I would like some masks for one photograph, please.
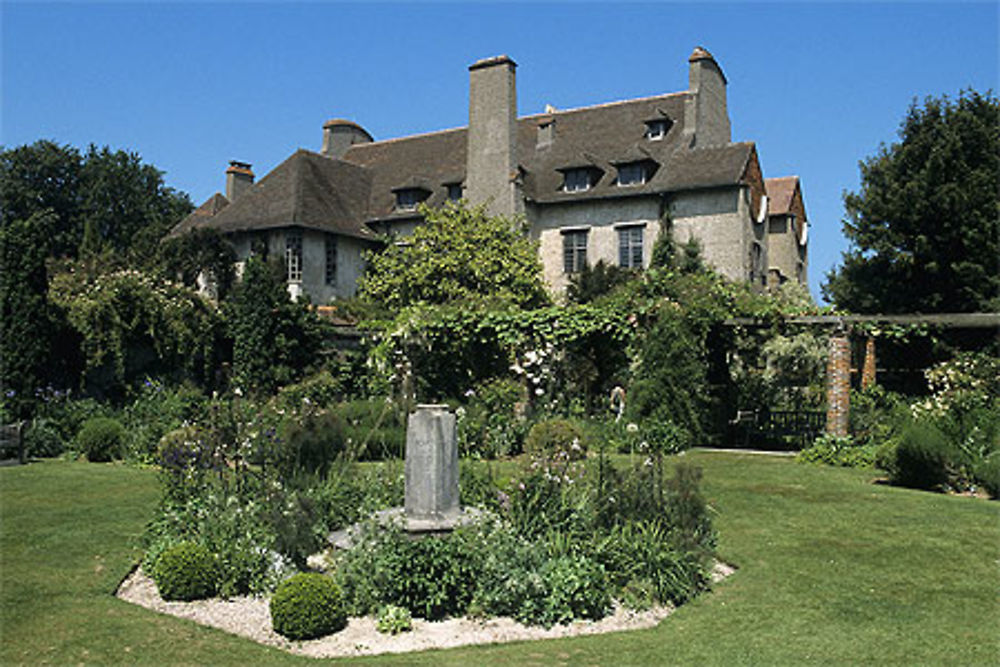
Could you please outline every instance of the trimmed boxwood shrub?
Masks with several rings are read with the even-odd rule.
[[[955,462],[957,454],[944,434],[933,425],[914,421],[903,432],[896,453],[894,482],[906,487],[930,490],[936,489],[948,483],[950,469]]]
[[[583,459],[586,455],[586,445],[583,431],[568,419],[550,419],[536,423],[530,430],[525,440],[524,447],[525,452],[535,455],[549,457],[561,452],[568,454],[569,458],[574,460]]]
[[[125,439],[125,429],[117,419],[104,417],[97,417],[86,420],[77,435],[77,446],[90,462],[107,462],[121,456]]]
[[[215,556],[203,546],[188,542],[184,542],[164,550],[157,560],[153,570],[153,577],[163,600],[175,600],[188,601],[213,597],[217,592],[219,572]]]
[[[276,590],[270,601],[270,611],[274,630],[285,637],[295,640],[312,639],[336,632],[346,626],[347,616],[341,589],[331,578],[317,573],[300,573],[283,582]]]

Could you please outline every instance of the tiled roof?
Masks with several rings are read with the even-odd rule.
[[[191,230],[195,228],[203,226],[219,212],[229,205],[229,201],[225,196],[217,192],[207,200],[173,228],[170,232],[168,236],[175,236]]]
[[[372,234],[363,224],[366,212],[372,178],[364,169],[304,149],[300,149],[212,219],[212,226],[223,232],[227,232],[295,226],[363,238],[373,238]]]
[[[799,180],[797,176],[787,176],[789,177],[769,178],[765,180],[766,193],[769,199],[769,214],[774,215],[782,215],[790,213],[790,209],[796,188]]]
[[[518,161],[523,178],[523,193],[528,201],[543,204],[629,196],[646,196],[673,191],[740,184],[755,147],[749,142],[689,150],[684,132],[684,111],[688,93],[683,92],[521,117],[517,123]],[[222,232],[296,225],[356,236],[369,237],[366,221],[415,219],[420,216],[412,210],[396,211],[394,192],[406,187],[420,187],[431,191],[425,203],[435,207],[447,201],[447,185],[465,182],[467,131],[465,127],[414,136],[352,145],[340,161],[301,149],[213,218],[211,224]],[[617,186],[617,164],[641,159],[654,161],[658,167],[644,185]],[[585,192],[563,192],[564,169],[591,165],[600,171],[600,178]],[[666,117],[673,121],[665,137],[654,140],[645,137],[646,121]],[[551,143],[538,144],[538,128],[541,121],[554,123]]]

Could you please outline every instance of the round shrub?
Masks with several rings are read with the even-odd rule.
[[[125,439],[125,429],[119,421],[113,418],[101,417],[97,417],[86,420],[77,435],[77,446],[90,462],[107,462],[120,457],[122,452]]]
[[[26,430],[24,434],[24,445],[27,455],[33,457],[55,457],[62,453],[64,448],[62,439],[54,425],[49,420],[41,419],[33,422]]]
[[[572,460],[583,459],[586,455],[586,445],[583,431],[568,419],[550,419],[537,422],[530,430],[525,440],[524,447],[525,452],[539,456],[550,457],[558,453],[566,453]]]
[[[896,454],[894,482],[907,487],[930,490],[938,488],[948,483],[950,470],[955,454],[945,435],[937,428],[929,424],[913,422],[903,432],[896,450]]]
[[[346,626],[347,616],[344,601],[340,588],[331,578],[315,573],[301,573],[293,576],[278,587],[270,601],[270,612],[274,630],[285,637],[295,640],[312,639],[338,631]]]
[[[184,542],[164,550],[156,561],[153,571],[153,577],[163,600],[177,600],[186,601],[210,598],[216,594],[218,582],[218,567],[214,555],[202,545]]]

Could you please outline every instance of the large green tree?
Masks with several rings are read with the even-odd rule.
[[[79,255],[83,244],[89,252],[110,249],[141,264],[151,258],[160,238],[193,208],[188,196],[165,185],[162,172],[149,164],[144,164],[136,153],[91,145],[83,155],[74,147],[44,140],[0,151],[0,224],[5,227],[19,220],[24,221],[36,214],[49,213],[44,219],[50,255],[59,257]]]
[[[522,225],[503,217],[489,217],[482,206],[467,208],[459,204],[450,203],[438,209],[421,208],[425,220],[410,236],[388,245],[380,252],[370,257],[368,267],[360,285],[361,297],[393,310],[418,303],[439,304],[467,300],[493,300],[523,307],[536,307],[549,301],[541,281],[541,271],[536,245],[527,236]]]
[[[877,154],[861,163],[861,192],[846,192],[844,232],[851,244],[840,266],[828,274],[823,294],[840,308],[859,313],[957,312],[993,311],[1000,307],[1000,199],[997,182],[1000,177],[1000,105],[994,95],[965,91],[955,100],[946,97],[926,99],[923,105],[912,104],[899,130],[900,141],[880,148]]]

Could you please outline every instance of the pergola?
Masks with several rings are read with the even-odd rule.
[[[924,325],[947,329],[995,329],[1000,335],[1000,313],[941,313],[935,314],[879,315],[835,315],[795,316],[784,319],[785,324],[817,327],[830,329],[827,365],[827,408],[826,433],[838,436],[848,436],[850,407],[851,349],[851,337],[858,325]],[[875,337],[867,332],[861,379],[862,387],[868,387],[876,382],[876,354]],[[770,326],[771,322],[753,318],[731,318],[723,322],[724,326],[749,328]]]

